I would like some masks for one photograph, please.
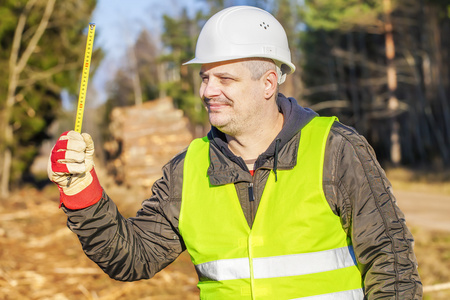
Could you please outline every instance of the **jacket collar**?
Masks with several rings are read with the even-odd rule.
[[[301,107],[294,98],[287,98],[282,94],[278,94],[278,106],[280,111],[284,116],[284,124],[282,129],[278,135],[269,146],[266,151],[259,156],[255,164],[256,169],[263,168],[272,169],[290,169],[296,166],[299,141],[300,137],[301,129],[318,114],[308,108]],[[210,159],[211,163],[208,172],[210,179],[211,185],[219,185],[244,181],[252,182],[252,178],[242,158],[234,155],[229,149],[226,140],[225,135],[213,126],[208,134],[210,142]],[[274,157],[278,158],[276,164]]]

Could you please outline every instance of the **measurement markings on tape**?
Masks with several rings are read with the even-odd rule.
[[[88,83],[90,66],[94,40],[95,30],[95,24],[90,22],[87,38],[83,67],[82,71],[82,75],[79,94],[75,124],[75,131],[81,133],[86,96]]]

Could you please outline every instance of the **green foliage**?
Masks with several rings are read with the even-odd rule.
[[[136,67],[139,77],[140,85],[142,92],[143,101],[155,99],[159,97],[159,92],[158,57],[159,53],[154,40],[155,39],[147,30],[141,31],[141,33],[133,48],[136,60]]]
[[[164,61],[171,61],[178,65],[190,59],[194,56],[195,46],[195,39],[194,34],[198,36],[199,27],[196,23],[197,20],[191,20],[187,14],[187,10],[183,10],[182,14],[180,18],[172,18],[166,15],[163,17],[164,27],[164,31],[161,37],[163,44],[167,47],[170,52],[165,56],[163,58]]]
[[[1,145],[0,154],[3,158],[4,146],[9,146],[13,156],[11,175],[11,182],[15,185],[19,184],[22,177],[28,170],[43,140],[47,137],[46,132],[47,128],[56,117],[61,104],[60,92],[64,89],[73,94],[77,94],[86,40],[86,29],[88,25],[90,16],[96,4],[95,0],[80,1],[72,0],[64,1],[56,1],[55,6],[46,29],[28,60],[25,67],[19,75],[18,84],[14,92],[15,100],[9,122],[13,129],[13,138],[12,145]],[[29,1],[25,0],[7,0],[0,8],[0,113],[5,112],[7,90],[10,83],[9,79],[10,71],[8,62],[12,51],[12,43],[20,15]],[[22,34],[18,56],[19,60],[27,48],[41,21],[47,1],[37,0],[26,16],[25,26]],[[98,63],[101,53],[96,50],[93,61]],[[2,131],[0,138],[4,135]]]
[[[168,82],[163,84],[161,88],[167,91],[167,95],[172,98],[176,107],[182,110],[191,123],[197,125],[203,125],[207,120],[207,115],[206,111],[203,106],[198,95],[189,92],[183,91],[180,84],[176,82]]]
[[[337,0],[308,0],[304,2],[306,5],[302,13],[304,22],[311,28],[322,29],[327,31],[336,30],[341,30],[345,31],[350,30],[353,28],[361,27],[376,26],[378,22],[378,16],[383,10],[383,1]]]
[[[193,19],[189,17],[185,9],[179,18],[173,18],[168,16],[164,16],[164,32],[162,35],[162,40],[167,50],[167,54],[161,56],[159,60],[167,65],[167,71],[180,73],[175,80],[171,79],[161,84],[161,90],[165,91],[167,95],[174,99],[174,104],[179,108],[183,110],[185,114],[193,124],[205,124],[207,120],[205,113],[200,100],[196,93],[199,82],[198,68],[194,66],[182,66],[183,63],[193,58],[195,54],[195,45],[201,26],[207,18],[203,13],[198,12]]]

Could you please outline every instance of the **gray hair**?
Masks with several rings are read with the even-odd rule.
[[[277,71],[276,69],[276,65],[272,59],[264,58],[249,58],[251,59],[247,59],[243,60],[244,65],[249,69],[252,75],[251,79],[254,80],[259,80],[267,71],[272,70]]]

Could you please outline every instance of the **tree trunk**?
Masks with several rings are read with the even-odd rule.
[[[367,115],[367,110],[371,110],[369,105],[373,102],[374,97],[373,86],[369,85],[366,87],[360,88],[361,93],[360,98],[361,98],[360,105],[361,109],[360,120],[360,127],[363,135],[367,135],[369,126]],[[370,79],[370,74],[368,66],[368,61],[369,63],[366,44],[366,35],[364,31],[360,30],[358,33],[358,37],[359,45],[361,56],[361,60],[360,64],[361,68],[361,76],[362,80]]]
[[[142,92],[140,80],[139,69],[138,69],[136,56],[135,49],[134,47],[130,47],[129,52],[129,59],[131,64],[130,68],[132,73],[132,79],[135,102],[136,107],[137,106],[141,106],[143,102]]]
[[[433,129],[433,134],[435,138],[443,163],[447,164],[449,160],[449,150],[446,141],[446,134],[448,123],[445,119],[441,123],[439,119],[440,114],[444,116],[448,114],[448,104],[442,82],[442,59],[440,51],[437,47],[440,47],[440,29],[436,20],[438,17],[438,12],[434,4],[428,2],[425,7],[425,14],[427,17],[428,22],[427,27],[427,38],[430,39],[426,41],[427,51],[425,51],[427,56],[426,64],[424,66],[425,81],[427,94],[427,99],[425,112],[427,115],[430,125]],[[438,108],[438,112],[434,113],[434,109],[433,102],[438,103],[442,106]]]
[[[397,87],[397,78],[396,69],[394,64],[395,52],[395,46],[393,36],[393,28],[391,19],[392,7],[391,0],[383,0],[383,4],[385,17],[384,27],[385,31],[385,44],[386,48],[387,70],[388,93],[389,97],[388,102],[388,110],[391,116],[391,145],[390,150],[391,162],[396,166],[400,164],[401,158],[400,129],[400,125],[397,117],[397,113],[399,105],[399,102],[395,94]]]
[[[12,151],[13,139],[13,129],[10,124],[13,107],[16,101],[15,99],[19,78],[21,73],[25,67],[32,53],[34,52],[39,41],[46,29],[55,4],[55,0],[48,0],[41,20],[22,55],[19,57],[20,46],[28,14],[31,10],[37,1],[35,0],[29,0],[19,18],[14,35],[9,61],[9,79],[5,105],[0,125],[1,134],[0,141],[2,145],[2,149],[3,153],[0,153],[1,165],[2,172],[0,182],[0,197],[5,198],[9,196],[9,185],[13,155]]]
[[[446,93],[444,82],[447,82],[448,78],[442,54],[441,33],[441,29],[438,22],[439,18],[439,9],[434,5],[430,4],[430,24],[433,44],[432,45],[435,61],[434,66],[435,72],[434,72],[437,89],[437,99],[439,102],[441,107],[442,121],[443,124],[437,124],[443,128],[443,136],[444,142],[447,140],[444,152],[442,154],[444,164],[448,165],[449,161],[448,145],[450,141],[450,110]]]
[[[349,88],[351,96],[352,107],[353,113],[353,122],[355,127],[360,133],[364,133],[361,129],[360,123],[361,119],[360,114],[360,102],[358,90],[358,85],[357,81],[356,68],[354,57],[356,53],[354,43],[353,32],[348,32],[346,35],[346,39],[348,51],[347,50],[348,56],[347,54],[349,73]]]

